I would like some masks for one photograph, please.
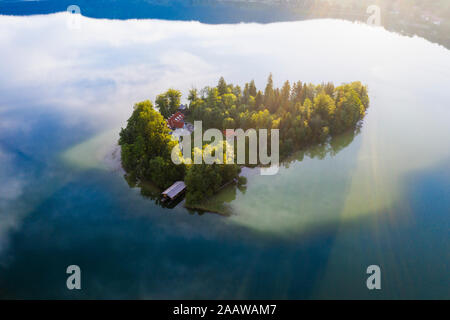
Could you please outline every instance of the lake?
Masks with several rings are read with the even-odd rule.
[[[80,19],[78,29],[73,29],[67,13],[23,17],[0,16],[0,248],[0,298],[32,298],[91,299],[95,298],[180,299],[296,299],[330,298],[406,299],[431,298],[449,299],[450,127],[450,50],[419,37],[406,37],[377,27],[337,20],[318,20],[257,24],[208,25],[192,21]],[[135,102],[151,98],[170,87],[182,90],[185,99],[190,88],[216,84],[220,76],[241,86],[252,78],[262,90],[271,71],[278,87],[286,80],[317,83],[361,81],[369,86],[370,106],[358,135],[343,135],[327,148],[314,147],[291,156],[276,176],[260,176],[256,169],[246,170],[247,187],[244,191],[232,189],[224,197],[231,216],[190,212],[181,205],[172,209],[164,208],[135,188],[129,187],[117,162],[115,144]],[[73,263],[82,269],[82,291],[66,289],[66,268]],[[373,263],[382,267],[382,290],[368,291],[366,268]]]

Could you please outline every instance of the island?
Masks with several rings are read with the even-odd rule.
[[[221,77],[216,86],[190,90],[187,98],[188,104],[181,104],[181,91],[171,88],[156,97],[154,107],[150,99],[135,104],[126,127],[121,129],[119,143],[121,150],[121,159],[127,181],[132,185],[139,183],[150,184],[164,191],[162,196],[170,199],[185,192],[186,207],[208,210],[202,203],[207,199],[229,184],[245,185],[246,179],[240,175],[242,166],[256,166],[249,163],[239,164],[214,163],[210,164],[174,163],[171,156],[173,150],[178,144],[178,140],[174,138],[174,132],[181,129],[192,131],[192,123],[202,120],[202,130],[213,128],[221,130],[225,133],[235,129],[279,129],[279,154],[281,159],[287,158],[295,152],[314,145],[320,145],[345,132],[359,127],[369,105],[368,88],[358,81],[337,86],[330,82],[316,85],[299,81],[292,84],[286,80],[281,88],[275,88],[270,73],[264,91],[258,90],[253,80],[241,87],[227,82]],[[202,146],[204,151],[209,145],[206,141]],[[191,153],[202,151],[192,148]]]

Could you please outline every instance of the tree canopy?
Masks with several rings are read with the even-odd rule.
[[[307,145],[324,142],[332,136],[354,128],[364,116],[369,104],[367,88],[359,82],[354,82],[335,87],[333,83],[324,83],[316,85],[299,81],[292,83],[285,81],[281,89],[275,88],[272,75],[270,74],[263,92],[257,89],[253,80],[245,84],[243,90],[238,86],[227,84],[222,77],[216,87],[206,87],[200,90],[201,94],[195,89],[191,90],[189,108],[191,114],[190,118],[203,121],[203,128],[235,129],[240,128],[246,130],[250,128],[261,129],[280,129],[280,152],[283,157]]]
[[[168,187],[174,181],[183,179],[185,169],[183,165],[177,166],[171,160],[171,150],[178,143],[172,140],[169,129],[162,115],[154,109],[150,101],[146,100],[135,105],[132,115],[128,120],[127,127],[121,130],[120,135],[119,143],[121,150],[122,165],[131,180],[150,180],[160,187]]]
[[[157,96],[156,101],[155,101],[160,113],[162,114],[164,118],[168,118],[177,111],[180,106],[180,104],[181,92],[177,90],[173,89],[170,89],[163,93]]]

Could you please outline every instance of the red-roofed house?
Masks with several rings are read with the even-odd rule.
[[[183,128],[184,126],[184,116],[181,112],[177,112],[170,117],[169,117],[167,121],[169,125],[172,129],[175,128]]]

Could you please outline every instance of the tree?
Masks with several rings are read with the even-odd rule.
[[[353,83],[341,86],[336,88],[337,92],[336,97],[336,114],[334,128],[336,132],[341,132],[349,128],[354,127],[357,123],[365,114],[365,109],[364,105],[361,100],[362,99],[368,101],[368,96],[361,97],[355,89],[355,85],[358,91],[358,85]]]
[[[249,92],[250,96],[251,96],[255,97],[257,93],[256,85],[255,84],[254,80],[251,80],[251,81],[249,85]]]
[[[242,99],[242,103],[246,105],[248,105],[249,97],[250,99],[249,85],[247,82],[244,87]]]
[[[168,89],[165,93],[158,95],[155,102],[160,112],[166,119],[168,118],[177,111],[180,106],[180,104],[181,92],[177,90],[173,89]]]
[[[227,94],[222,95],[221,100],[225,108],[229,109],[230,108],[235,104],[237,99],[235,95],[231,93],[227,93]]]
[[[136,180],[151,180],[156,179],[155,183],[160,187],[164,187],[174,179],[182,178],[184,174],[184,170],[183,166],[177,167],[171,160],[171,151],[177,142],[172,140],[170,132],[164,119],[160,113],[154,109],[150,101],[146,100],[135,105],[132,115],[128,120],[126,128],[122,128],[120,134],[119,144],[121,148],[122,163],[123,167],[132,178]],[[158,176],[154,175],[159,167]]]
[[[232,92],[236,97],[239,100],[241,96],[241,87],[238,85],[237,85],[233,87]]]
[[[230,129],[234,129],[236,127],[235,124],[235,120],[233,118],[229,117],[228,117],[223,120],[222,130],[223,128],[223,130]]]
[[[258,91],[255,98],[255,106],[256,110],[259,110],[261,106],[262,106],[264,101],[264,97],[261,91]]]
[[[275,95],[274,91],[273,84],[272,74],[270,73],[264,93],[264,103],[265,107],[269,109],[269,111],[274,112],[276,108],[275,101]]]
[[[228,92],[228,88],[226,83],[223,77],[220,77],[217,88],[220,96],[221,95],[226,94]]]
[[[169,187],[173,182],[177,180],[181,180],[184,175],[184,165],[179,165],[177,166],[172,163],[170,159],[164,159],[163,157],[157,156],[157,157],[150,159],[148,163],[148,171],[146,176],[155,184],[160,187],[165,188]]]
[[[323,89],[326,94],[332,97],[334,93],[335,89],[334,84],[330,82],[329,82],[323,86]]]
[[[299,81],[295,83],[294,84],[292,87],[291,98],[290,96],[291,101],[294,105],[298,103],[303,103],[301,99],[302,90],[303,88],[302,83],[303,82]]]
[[[210,165],[206,164],[194,164],[189,166],[185,178],[185,182],[187,190],[186,197],[186,203],[189,205],[195,204],[200,202],[206,198],[210,197],[220,189],[225,184],[239,177],[240,169],[238,165],[234,164],[219,164],[215,163]],[[204,145],[203,150],[195,149],[193,153],[200,152],[205,152],[209,147],[208,145]],[[228,146],[227,142],[224,141],[223,149],[226,150]],[[225,161],[226,153],[224,153],[223,163]]]
[[[208,90],[208,94],[206,100],[208,107],[214,108],[219,107],[219,104],[221,100],[220,93],[218,89],[219,88],[211,88]]]
[[[290,101],[291,87],[289,81],[286,81],[283,86],[281,90],[280,97],[280,106],[283,110],[287,111],[288,110],[290,105]]]
[[[172,114],[169,107],[169,100],[167,95],[165,94],[162,94],[158,95],[155,101],[156,103],[156,105],[159,111],[163,116],[165,118],[167,118]]]
[[[315,112],[319,113],[323,119],[330,122],[333,121],[333,117],[336,109],[334,100],[327,94],[323,91],[317,95],[314,99],[314,106]]]
[[[198,92],[196,88],[193,88],[189,90],[188,101],[190,101],[190,103],[191,103],[197,100],[198,98]]]

